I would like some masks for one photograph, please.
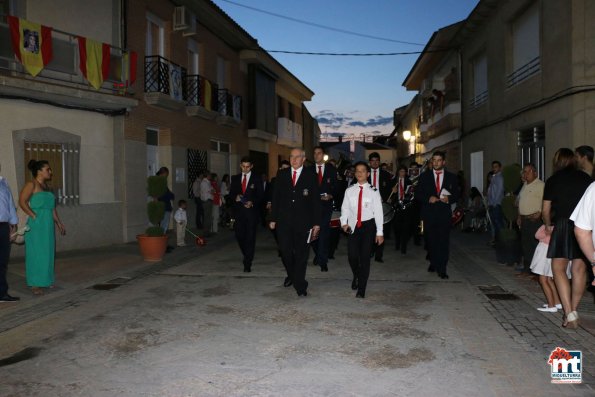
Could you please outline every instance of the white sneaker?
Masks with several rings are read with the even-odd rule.
[[[554,313],[558,311],[557,307],[541,307],[536,309],[539,311],[544,312],[549,312]]]
[[[555,306],[558,310],[562,310],[563,308],[562,304],[556,304]]]

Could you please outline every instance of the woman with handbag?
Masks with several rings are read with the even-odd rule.
[[[43,288],[52,287],[54,283],[55,230],[57,226],[62,236],[67,232],[58,215],[55,206],[56,199],[48,184],[52,177],[52,171],[48,162],[44,160],[30,160],[28,167],[32,174],[33,180],[26,183],[19,195],[19,205],[25,213],[29,216],[28,225],[30,229],[25,235],[25,260],[27,285],[31,287],[33,294],[40,295],[44,293]]]

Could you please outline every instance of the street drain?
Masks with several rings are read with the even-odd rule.
[[[488,299],[493,300],[519,300],[519,297],[514,294],[510,293],[505,293],[501,294],[485,294]]]
[[[104,283],[100,284],[96,284],[89,288],[99,290],[111,290],[121,286],[123,284],[107,283]]]

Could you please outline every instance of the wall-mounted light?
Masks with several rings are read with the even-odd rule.
[[[403,139],[408,142],[411,139],[412,135],[410,130],[406,130],[404,131],[403,132]]]

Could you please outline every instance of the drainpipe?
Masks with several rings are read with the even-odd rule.
[[[461,130],[460,145],[461,150],[460,163],[460,169],[464,171],[464,156],[463,147],[464,125],[464,114],[465,104],[463,92],[463,81],[462,64],[463,66],[461,48],[460,46],[457,51],[458,53],[458,64],[459,90],[461,106],[461,121],[460,125]],[[470,175],[467,176],[470,177]]]

